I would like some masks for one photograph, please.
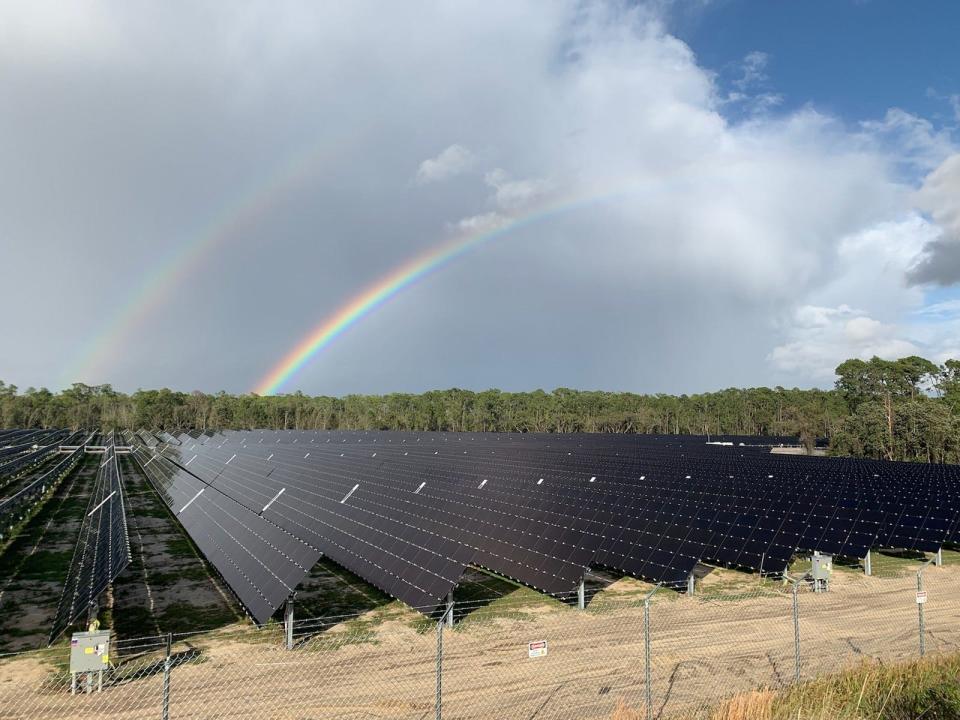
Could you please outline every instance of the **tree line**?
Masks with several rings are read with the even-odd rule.
[[[331,429],[529,432],[602,432],[674,434],[782,435],[797,436],[809,446],[818,437],[828,438],[833,452],[857,456],[935,462],[960,462],[960,361],[950,360],[940,367],[918,356],[894,360],[848,360],[836,368],[838,379],[833,389],[747,388],[688,395],[644,394],[556,389],[552,391],[504,392],[494,389],[477,392],[455,388],[415,394],[308,396],[299,392],[280,396],[147,390],[124,394],[107,385],[92,386],[77,383],[59,393],[29,388],[23,392],[0,381],[0,425],[7,427],[54,427],[87,428],[138,427],[161,429]]]

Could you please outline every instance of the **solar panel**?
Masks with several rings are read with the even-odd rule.
[[[24,517],[30,507],[40,499],[46,491],[72,470],[81,459],[83,452],[82,447],[67,454],[51,455],[48,464],[39,469],[35,477],[26,476],[25,484],[10,483],[2,490],[7,494],[0,498],[0,534]]]
[[[93,491],[82,519],[78,540],[60,599],[50,635],[50,644],[79,616],[89,607],[95,604],[98,597],[130,562],[130,549],[124,501],[124,490],[114,447],[109,446],[99,468]]]
[[[281,605],[321,556],[320,550],[300,540],[191,472],[175,464],[156,450],[148,448],[141,439],[130,436],[130,441],[135,442],[134,456],[146,476],[203,554],[224,579],[242,604],[257,622],[266,622]]]

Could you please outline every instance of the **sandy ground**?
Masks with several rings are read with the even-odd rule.
[[[225,630],[176,645],[170,680],[170,718],[254,718],[313,719],[428,718],[434,715],[437,634],[432,627],[419,632],[411,622],[397,619],[378,624],[371,635],[335,629],[302,641],[294,651],[283,650],[277,633]],[[644,708],[644,619],[642,607],[619,607],[609,599],[602,610],[579,611],[551,604],[530,608],[509,619],[485,620],[468,618],[443,634],[443,714],[445,719],[518,718],[609,718],[619,702],[640,711]],[[746,597],[682,597],[662,591],[651,602],[652,696],[655,717],[698,717],[708,705],[736,691],[791,682],[795,671],[791,593],[755,587]],[[837,572],[829,594],[798,594],[803,679],[869,658],[893,661],[919,655],[918,611],[915,573],[896,578],[868,578],[848,572]],[[113,672],[103,693],[70,696],[68,679],[54,676],[50,658],[34,655],[0,662],[0,718],[159,718],[163,694],[163,668],[148,658],[133,659]],[[924,574],[928,601],[924,606],[927,653],[960,651],[960,567],[928,568]],[[548,640],[546,657],[528,658],[528,642]]]

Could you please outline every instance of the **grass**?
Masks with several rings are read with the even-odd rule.
[[[226,614],[223,607],[218,605],[198,605],[182,602],[175,602],[166,605],[157,616],[161,628],[175,628],[177,632],[190,632],[198,630],[204,630],[223,625],[234,618]]]
[[[20,570],[19,578],[23,580],[36,580],[62,583],[67,574],[74,552],[73,548],[60,551],[39,550],[25,560]]]
[[[920,660],[905,664],[885,665],[874,662],[868,662],[838,674],[828,676],[781,691],[759,690],[737,695],[717,707],[711,715],[711,720],[950,720],[960,717],[960,654],[940,658]]]
[[[183,536],[175,536],[166,540],[165,545],[166,552],[172,556],[192,556],[195,554],[194,547],[190,540]]]
[[[915,551],[879,550],[874,549],[871,553],[872,576],[882,578],[894,578],[916,573],[925,562],[932,559],[933,555]],[[864,574],[862,560],[835,557],[833,566],[835,573]],[[798,555],[790,565],[791,574],[797,575],[810,571],[810,558]],[[954,549],[944,549],[942,554],[944,565],[960,565],[960,552]]]

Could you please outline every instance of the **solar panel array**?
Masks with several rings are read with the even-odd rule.
[[[60,444],[71,438],[82,438],[82,433],[71,434],[65,431],[42,431],[38,433],[30,433],[15,444],[0,450],[0,478],[14,478],[47,460],[57,452]],[[0,479],[0,489],[5,484]]]
[[[50,636],[51,643],[90,606],[95,604],[99,596],[130,562],[130,549],[124,498],[123,484],[114,447],[109,445],[102,461],[82,520],[77,543],[58,606]]]
[[[4,535],[7,528],[13,525],[24,516],[30,507],[46,492],[48,488],[76,466],[84,454],[81,447],[71,452],[63,454],[53,454],[47,459],[49,463],[40,468],[36,477],[27,477],[24,484],[18,485],[12,482],[2,488],[3,494],[0,498],[0,538]]]
[[[257,573],[261,551],[225,553],[268,602],[243,601],[258,620],[273,610],[321,553],[407,604],[428,611],[441,604],[469,566],[478,566],[557,596],[574,590],[590,566],[606,567],[671,587],[683,587],[698,561],[779,574],[799,550],[862,557],[872,547],[891,546],[930,551],[957,537],[960,514],[960,468],[769,454],[769,447],[707,445],[706,438],[666,436],[253,431],[201,434],[140,433],[136,458],[167,496],[170,507],[209,496],[231,512],[239,526],[234,532],[268,537],[266,529],[311,550],[293,559],[298,571],[282,578]],[[191,534],[205,532],[212,520],[197,516],[185,524]],[[247,591],[220,571],[242,599]],[[267,555],[281,547],[279,540],[268,542]]]
[[[134,446],[134,456],[150,482],[200,550],[224,579],[253,618],[260,622],[268,620],[318,560],[321,553],[315,548],[223,492],[211,482],[176,464],[147,445],[148,433],[124,433],[124,440]]]

